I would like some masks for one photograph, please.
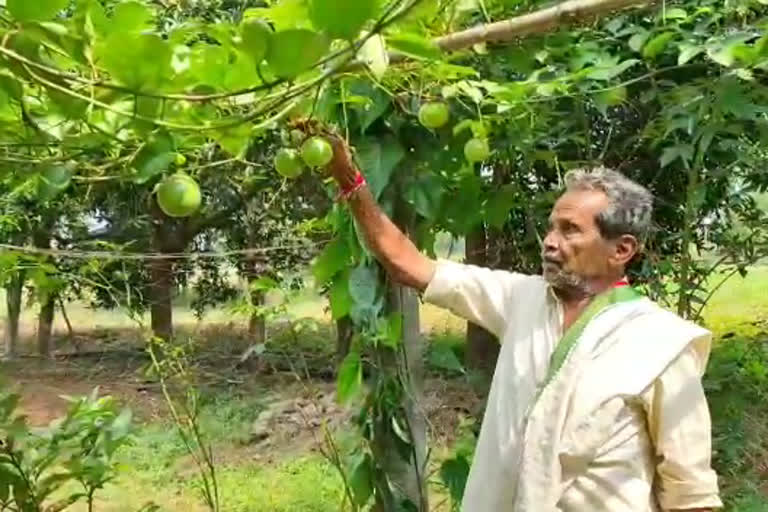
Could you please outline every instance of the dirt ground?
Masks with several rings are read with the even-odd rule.
[[[65,414],[68,404],[61,396],[79,396],[89,394],[98,387],[100,395],[111,395],[122,405],[130,407],[139,423],[149,423],[167,419],[167,408],[159,384],[148,379],[144,371],[148,359],[138,351],[117,349],[99,354],[74,357],[60,355],[54,361],[43,361],[31,357],[0,365],[0,371],[6,383],[21,395],[21,410],[32,426],[42,426]],[[225,455],[230,463],[243,458],[267,461],[299,454],[318,451],[323,444],[323,428],[327,426],[331,432],[341,428],[352,418],[352,409],[339,406],[335,398],[335,383],[326,376],[298,378],[295,373],[278,371],[265,367],[263,372],[250,367],[231,374],[230,368],[222,368],[216,373],[215,368],[207,367],[206,372],[219,376],[219,385],[237,386],[238,391],[249,389],[262,394],[264,409],[255,422],[246,446],[232,447],[232,453]],[[436,441],[450,441],[456,431],[461,417],[479,412],[481,405],[479,396],[465,381],[431,378],[426,381],[423,404],[429,420],[431,434]]]

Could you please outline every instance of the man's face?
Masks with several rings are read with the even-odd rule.
[[[596,223],[596,216],[610,205],[608,199],[604,192],[588,190],[575,190],[566,192],[556,203],[550,217],[550,228],[543,245],[543,276],[556,289],[585,293],[593,293],[592,286],[614,277],[623,271],[623,261],[617,261],[617,242],[604,239]]]

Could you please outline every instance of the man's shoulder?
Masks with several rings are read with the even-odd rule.
[[[662,306],[649,298],[644,297],[642,300],[642,314],[637,315],[628,321],[627,325],[636,327],[639,325],[650,325],[655,326],[657,330],[685,331],[690,332],[709,333],[709,331],[700,325],[690,320],[684,318],[672,311]]]
[[[454,271],[482,275],[487,278],[498,281],[511,281],[523,285],[535,286],[544,288],[549,285],[540,274],[531,274],[517,271],[512,269],[484,266],[448,260],[438,260],[438,266],[444,266],[450,268]]]
[[[671,348],[674,353],[679,353],[691,346],[699,354],[703,362],[707,360],[711,346],[712,334],[709,330],[688,319],[683,318],[677,314],[644,297],[640,313],[628,319],[621,327],[619,331],[621,338],[643,347],[645,351],[665,351]]]

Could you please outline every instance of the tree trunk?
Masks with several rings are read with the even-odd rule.
[[[51,339],[52,340],[53,325],[57,295],[57,290],[48,289],[42,294],[38,319],[37,340],[38,355],[45,358],[51,357],[52,349]],[[33,240],[35,247],[46,250],[51,248],[51,235],[55,221],[52,216],[46,215],[39,226],[33,233]],[[46,261],[50,263],[52,262],[51,258],[47,256]]]
[[[691,282],[691,270],[692,262],[691,245],[694,240],[694,230],[697,213],[696,196],[699,186],[699,175],[698,168],[687,168],[688,182],[686,192],[686,203],[684,213],[684,221],[681,239],[681,248],[678,282],[679,288],[677,306],[677,314],[684,318],[691,318],[691,296],[696,292]]]
[[[248,326],[249,340],[249,345],[258,345],[266,342],[266,322],[263,314],[259,311],[254,310],[251,313]],[[263,306],[265,302],[265,295],[263,291],[259,290],[251,290],[250,295],[251,305],[257,308]]]
[[[24,275],[23,271],[17,271],[16,275],[12,277],[6,288],[6,295],[7,317],[5,341],[5,351],[4,355],[5,359],[10,360],[15,359],[18,354],[19,324],[21,309],[24,279]]]
[[[424,414],[423,400],[425,343],[420,333],[420,302],[417,294],[411,289],[389,283],[386,309],[389,314],[398,313],[402,316],[402,348],[396,352],[386,347],[381,348],[378,359],[383,368],[377,370],[393,378],[399,375],[403,388],[401,405],[412,446],[408,459],[403,458],[398,449],[398,441],[392,429],[391,418],[384,415],[383,421],[374,421],[373,454],[384,470],[392,486],[399,491],[393,496],[377,495],[376,511],[406,510],[399,501],[406,498],[420,512],[428,512],[427,476],[426,460],[427,456],[426,433],[427,420]],[[409,223],[396,215],[395,221],[406,234],[410,233]]]
[[[348,354],[351,348],[352,339],[354,334],[354,325],[349,315],[336,320],[337,336],[337,351],[336,349],[337,368]]]
[[[38,320],[37,343],[38,349],[38,353],[41,357],[50,358],[52,354],[52,339],[54,315],[55,311],[56,294],[50,293],[45,298],[41,304]]]
[[[467,321],[465,364],[468,369],[480,371],[489,377],[493,375],[499,353],[500,346],[498,340],[490,333],[481,327]],[[483,266],[488,265],[486,232],[484,226],[481,225],[466,237],[465,244],[465,261],[469,264]]]
[[[151,321],[151,326],[154,336],[167,341],[171,339],[173,335],[173,319],[172,298],[173,276],[173,261],[170,259],[155,259],[149,261],[150,279],[150,297],[151,303],[150,307]]]
[[[175,260],[170,257],[149,260],[148,264],[151,281],[149,287],[151,326],[154,336],[167,341],[173,337],[173,307],[172,303],[173,295]],[[187,224],[181,224],[166,216],[159,207],[155,199],[151,199],[150,210],[153,217],[152,248],[155,252],[168,255],[183,252],[195,233],[187,230]]]

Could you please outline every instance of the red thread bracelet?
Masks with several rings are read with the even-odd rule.
[[[356,172],[353,184],[349,187],[342,187],[339,197],[340,199],[345,200],[349,199],[349,197],[360,189],[367,184],[364,176],[358,170]]]

